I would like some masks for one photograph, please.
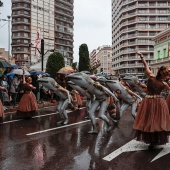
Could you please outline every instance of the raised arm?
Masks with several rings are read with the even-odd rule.
[[[142,62],[144,65],[145,71],[148,77],[151,75],[149,74],[152,74],[151,70],[150,70],[148,65],[142,53],[141,53],[137,51],[136,52],[140,57],[142,61]]]
[[[22,68],[23,72],[23,84],[26,84],[25,75],[25,70],[23,69]]]

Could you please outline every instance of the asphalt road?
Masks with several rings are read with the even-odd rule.
[[[56,107],[50,107],[39,110],[37,116],[36,116],[29,120],[17,120],[14,113],[5,114],[5,119],[3,124],[0,124],[0,170],[53,170],[57,169],[62,170],[94,170],[92,169],[101,170],[170,170],[170,144],[165,145],[153,150],[148,150],[146,145],[140,142],[136,142],[133,138],[134,137],[133,122],[134,121],[130,113],[130,109],[126,111],[118,125],[112,124],[112,131],[109,133],[105,130],[103,121],[97,118],[99,133],[97,134],[87,134],[91,127],[90,121],[84,119],[86,112],[84,108],[83,108],[76,112],[72,112],[68,109],[69,121],[70,121],[68,125],[57,126],[57,122],[60,116],[56,112]]]

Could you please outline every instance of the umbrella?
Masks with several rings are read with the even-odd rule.
[[[30,74],[33,75],[43,75],[51,77],[50,76],[49,74],[44,72],[45,71],[30,71]]]
[[[7,72],[6,77],[9,76],[10,76],[10,77],[13,81],[14,75],[14,73],[10,73],[12,72],[8,73]]]
[[[32,75],[40,75],[47,74],[43,71],[30,71],[29,73]]]
[[[64,74],[69,74],[75,72],[75,70],[73,68],[69,67],[64,67],[60,69],[57,73]]]
[[[11,68],[16,69],[21,68],[19,66],[15,64],[11,64]]]
[[[23,70],[21,69],[14,69],[10,72],[18,75],[23,75]],[[25,75],[27,76],[31,74],[27,71],[25,71]]]
[[[11,66],[8,62],[4,61],[0,61],[0,68],[4,68],[11,67]]]
[[[88,71],[81,71],[81,73],[90,74],[90,72]]]

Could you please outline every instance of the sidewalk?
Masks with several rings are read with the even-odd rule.
[[[40,109],[46,107],[55,106],[59,105],[58,104],[57,100],[55,103],[51,103],[49,100],[49,102],[47,101],[43,101],[43,103],[38,103],[38,108]],[[6,106],[6,105],[4,106],[8,109],[4,111],[4,113],[13,112],[17,111],[17,107],[13,108],[13,106]],[[83,105],[81,106],[85,107],[86,100],[83,99],[82,101]]]
[[[44,103],[38,103],[38,107],[39,109],[45,107],[53,106],[57,106],[58,104],[58,102],[53,103],[45,101],[42,102]],[[13,112],[17,111],[17,107],[13,108],[13,106],[6,106],[6,105],[4,106],[8,109],[4,111],[4,113]]]

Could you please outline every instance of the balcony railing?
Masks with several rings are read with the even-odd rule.
[[[170,57],[164,57],[166,58],[162,58],[152,61],[153,65],[155,63],[166,62],[170,62]]]

